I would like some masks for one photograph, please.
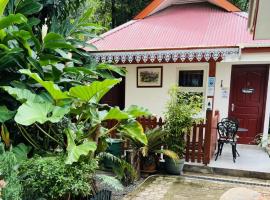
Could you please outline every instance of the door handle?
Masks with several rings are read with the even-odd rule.
[[[231,111],[234,112],[235,108],[235,106],[232,102],[231,109]]]

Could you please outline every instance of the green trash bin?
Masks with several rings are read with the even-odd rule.
[[[107,152],[115,156],[120,157],[121,157],[122,151],[122,145],[123,141],[124,140],[120,139],[109,138],[105,140],[108,142],[109,146],[106,151]],[[112,161],[108,159],[104,159],[104,166],[107,168],[112,168],[113,166],[113,165]]]

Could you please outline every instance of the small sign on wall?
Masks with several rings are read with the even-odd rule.
[[[214,77],[209,77],[208,80],[208,91],[207,89],[208,93],[207,91],[207,96],[214,96],[215,88],[215,84],[216,78]]]
[[[229,88],[225,87],[222,87],[221,90],[221,98],[226,99],[228,99],[229,95]]]

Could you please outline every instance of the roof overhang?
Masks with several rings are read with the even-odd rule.
[[[96,61],[104,63],[127,64],[160,63],[168,63],[191,62],[208,62],[212,60],[217,61],[223,60],[227,57],[239,57],[240,54],[239,47],[230,47],[226,48],[212,48],[190,49],[181,49],[175,50],[177,49],[167,50],[154,50],[134,51],[112,52],[95,52],[91,54]]]
[[[153,0],[146,8],[137,15],[134,19],[142,19],[155,13],[168,7],[172,5],[179,4],[197,3],[204,2],[208,2],[217,6],[229,12],[235,12],[242,11],[227,0]]]
[[[270,18],[270,0],[250,0],[249,13],[248,30],[252,33],[255,40],[265,40],[270,39],[270,24],[269,26]]]

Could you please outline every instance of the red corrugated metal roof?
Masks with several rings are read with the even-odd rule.
[[[270,40],[266,41],[253,41],[252,36],[247,29],[247,21],[248,21],[246,13],[238,12],[227,12],[221,9],[207,3],[198,3],[196,4],[175,5],[153,15],[140,20],[133,20],[125,24],[102,35],[101,38],[92,40],[91,43],[96,46],[99,51],[114,51],[131,50],[154,49],[187,48],[218,47],[237,46],[241,44],[268,43],[270,44]]]

